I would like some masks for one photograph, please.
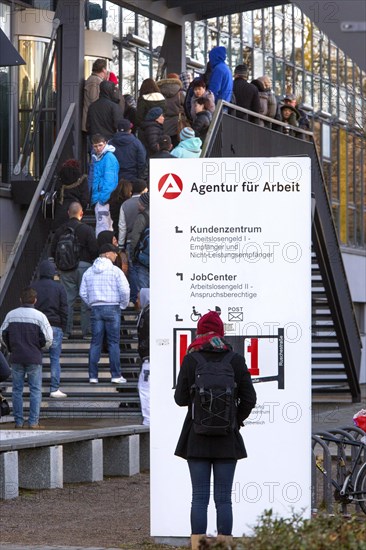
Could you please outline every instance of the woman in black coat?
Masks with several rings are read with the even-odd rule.
[[[192,549],[198,547],[200,537],[207,531],[207,511],[210,495],[210,478],[212,469],[214,480],[214,497],[217,515],[217,533],[225,540],[230,541],[233,521],[232,515],[231,494],[234,475],[237,460],[247,456],[243,440],[239,432],[244,420],[248,417],[256,402],[256,394],[244,359],[241,355],[232,352],[231,347],[224,338],[224,326],[217,312],[211,311],[198,321],[196,338],[189,347],[181,367],[175,393],[175,401],[180,406],[188,406],[188,410],[175,453],[188,461],[192,485],[192,506],[191,511]],[[201,435],[192,418],[192,386],[194,386],[197,363],[194,352],[198,351],[208,361],[217,361],[221,363],[225,356],[230,352],[230,364],[234,372],[236,387],[236,404],[234,426],[224,435]]]

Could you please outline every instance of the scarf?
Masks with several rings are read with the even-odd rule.
[[[206,351],[217,352],[228,351],[232,350],[232,346],[221,336],[214,332],[209,332],[204,334],[198,334],[188,348],[187,353],[190,353],[198,351]]]

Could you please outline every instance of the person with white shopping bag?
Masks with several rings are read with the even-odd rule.
[[[99,134],[92,135],[93,148],[92,161],[88,178],[91,191],[91,205],[95,207],[96,227],[96,238],[101,231],[108,230],[113,230],[113,224],[110,212],[109,200],[112,193],[116,188],[118,183],[119,164],[114,154],[115,148],[107,143],[105,137]]]

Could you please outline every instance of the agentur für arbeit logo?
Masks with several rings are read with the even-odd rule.
[[[168,173],[161,177],[158,184],[158,189],[162,197],[168,199],[173,199],[177,198],[181,194],[183,187],[183,183],[179,176],[172,173]]]

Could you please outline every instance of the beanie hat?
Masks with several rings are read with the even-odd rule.
[[[182,129],[180,133],[180,140],[183,141],[186,139],[192,138],[195,137],[195,133],[193,129],[190,127],[186,127]]]
[[[179,75],[176,73],[169,73],[167,76],[168,79],[178,79],[179,81]]]
[[[132,126],[131,122],[127,119],[120,119],[117,123],[117,127],[118,131],[122,132],[126,132],[130,130]]]
[[[248,69],[247,65],[243,63],[237,66],[234,71],[234,75],[243,76],[247,76],[248,70]]]
[[[102,245],[107,244],[112,244],[113,239],[114,235],[114,232],[109,230],[104,230],[99,233],[97,237],[97,242],[99,249]]]
[[[82,175],[80,163],[77,159],[69,159],[62,165],[59,173],[59,177],[61,181],[62,185],[69,185],[77,181]]]
[[[157,118],[163,114],[163,110],[159,107],[153,107],[155,108],[151,108],[147,113],[145,117],[145,121],[152,121],[157,119]]]
[[[117,247],[110,243],[104,243],[99,249],[99,254],[103,254],[109,252],[113,252],[118,253],[118,247]]]
[[[209,311],[208,313],[202,316],[199,320],[197,324],[197,334],[200,335],[212,332],[222,337],[224,336],[224,326],[222,321],[219,315],[216,311]]]
[[[40,265],[39,270],[40,277],[45,278],[49,278],[53,279],[56,273],[56,268],[54,263],[49,261],[50,260],[43,260]]]
[[[142,193],[139,198],[140,203],[145,207],[145,208],[149,206],[149,192],[145,192],[147,193]]]
[[[118,77],[112,72],[109,73],[109,78],[108,80],[112,82],[117,85],[118,85]]]

